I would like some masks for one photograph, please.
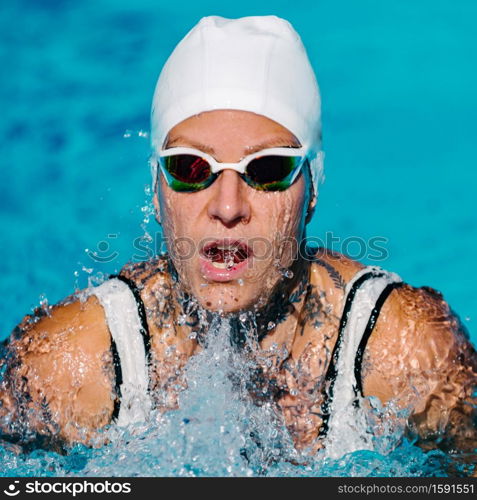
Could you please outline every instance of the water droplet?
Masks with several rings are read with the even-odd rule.
[[[267,326],[267,329],[270,330],[274,328],[275,328],[276,324],[272,321],[270,321]]]
[[[239,286],[243,286],[244,284],[244,280],[240,278],[236,281],[238,281]]]
[[[243,312],[244,313],[240,313],[239,318],[239,320],[243,323],[245,323],[247,320],[247,314]]]
[[[178,318],[178,325],[184,325],[186,323],[187,317],[185,314],[181,314]]]
[[[286,268],[280,268],[279,271],[282,276],[289,279],[293,278],[294,274],[290,269]]]
[[[197,338],[197,332],[193,331],[192,331],[189,336],[190,337],[188,338],[193,340]]]
[[[165,352],[166,356],[170,356],[175,352],[176,348],[175,346],[170,346],[166,348]]]

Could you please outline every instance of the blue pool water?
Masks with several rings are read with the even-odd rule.
[[[228,5],[219,1],[181,2],[180,9],[173,2],[100,0],[20,0],[0,3],[0,166],[0,222],[3,238],[0,246],[2,339],[6,337],[26,313],[43,301],[54,302],[106,273],[118,271],[126,261],[146,258],[141,238],[147,230],[159,248],[160,236],[152,219],[145,223],[150,206],[145,187],[149,183],[147,135],[150,103],[159,69],[178,40],[204,15],[218,14],[227,17],[272,13],[289,19],[301,34],[319,78],[322,95],[326,179],[309,233],[335,249],[397,272],[414,286],[429,285],[438,288],[467,325],[473,341],[477,342],[474,249],[477,242],[477,222],[473,205],[477,184],[475,145],[477,114],[477,72],[475,64],[477,3],[473,0],[432,0],[305,2],[261,2],[259,8],[248,0]],[[223,454],[240,446],[218,437],[217,446],[208,448],[208,461],[191,466],[189,451],[176,451],[178,462],[158,458],[167,445],[146,448],[140,438],[131,439],[132,448],[113,446],[97,451],[79,449],[67,458],[39,451],[25,460],[2,448],[3,474],[127,474],[121,463],[131,464],[133,474],[226,474],[219,464],[230,464],[232,473],[253,474]],[[341,462],[322,462],[301,468],[280,461],[271,474],[314,475],[439,475],[442,458],[426,455],[405,441],[391,454],[356,453]],[[363,242],[375,237],[385,238],[386,257],[380,261],[373,260],[375,253],[363,250]],[[154,426],[144,431],[157,446],[170,434]],[[161,424],[188,437],[198,430],[179,430],[181,414]],[[131,461],[133,454],[150,456],[150,470],[141,469],[141,460]],[[92,252],[101,257],[115,256],[103,264],[91,258]],[[229,431],[232,441],[244,432],[238,426]],[[202,435],[205,442],[211,431],[208,426]]]

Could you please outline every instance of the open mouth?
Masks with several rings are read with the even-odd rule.
[[[204,257],[210,261],[212,266],[218,269],[223,269],[230,270],[235,266],[252,256],[252,252],[250,248],[247,244],[238,240],[223,239],[211,242],[204,246],[201,253]]]

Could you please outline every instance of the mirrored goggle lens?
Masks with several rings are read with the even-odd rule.
[[[204,182],[210,177],[211,171],[209,163],[204,159],[194,155],[181,154],[162,158],[163,164],[165,168],[172,177],[178,181],[189,184],[199,184]]]
[[[252,183],[263,188],[271,187],[272,185],[286,181],[289,177],[300,165],[302,160],[301,157],[271,156],[266,156],[253,159],[247,167],[246,172],[249,179]]]

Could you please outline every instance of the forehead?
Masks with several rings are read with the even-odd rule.
[[[251,112],[239,110],[212,110],[195,115],[179,123],[170,130],[165,140],[164,147],[170,147],[181,144],[196,147],[200,146],[203,151],[213,153],[214,146],[236,144],[251,152],[267,147],[280,146],[288,146],[299,147],[301,142],[287,129],[278,123],[264,116]]]

